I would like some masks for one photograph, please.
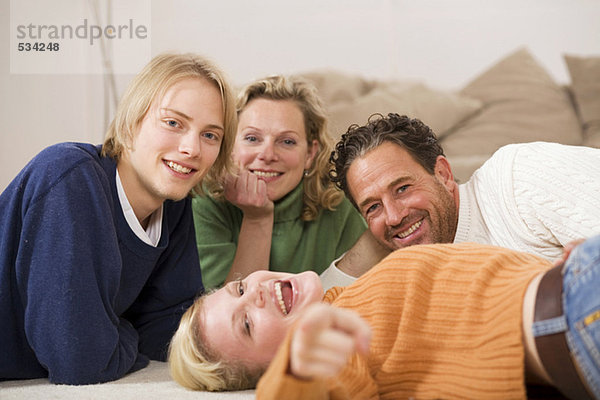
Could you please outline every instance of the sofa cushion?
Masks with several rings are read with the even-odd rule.
[[[460,93],[466,96],[481,100],[484,104],[479,113],[459,125],[440,141],[450,161],[454,158],[476,155],[481,156],[489,156],[501,146],[511,143],[539,141],[559,142],[566,144],[579,145],[583,142],[581,126],[578,120],[567,92],[557,84],[538,62],[534,59],[527,49],[523,48],[514,52],[498,62],[469,83]],[[463,175],[462,180],[469,178]]]
[[[600,57],[584,57],[569,55],[564,56],[571,79],[571,89],[573,93],[579,117],[581,121],[583,129],[583,144],[589,146],[596,147],[600,147]]]
[[[336,142],[351,124],[365,125],[369,117],[376,112],[385,115],[389,113],[396,113],[420,119],[432,128],[437,135],[441,137],[456,124],[476,112],[481,106],[481,102],[450,92],[432,89],[420,83],[394,81],[396,82],[379,82],[375,88],[365,95],[356,99],[350,103],[335,104],[329,107],[330,119],[330,130]]]
[[[348,103],[365,94],[372,88],[373,83],[361,76],[333,70],[316,70],[305,72],[300,75],[314,84],[318,91],[321,99],[325,105],[329,106],[339,103]]]

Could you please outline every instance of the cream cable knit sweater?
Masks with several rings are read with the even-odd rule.
[[[586,238],[600,233],[600,149],[541,142],[507,145],[498,150],[481,168],[476,171],[468,182],[460,186],[460,211],[455,243],[466,242],[487,243],[535,254],[550,260],[560,257],[564,244],[579,238]]]

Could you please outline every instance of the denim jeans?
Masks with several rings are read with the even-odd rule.
[[[560,317],[534,323],[533,328],[534,337],[560,332],[565,332],[568,346],[589,388],[595,398],[600,399],[600,234],[585,241],[574,249],[565,263],[563,271],[563,296],[562,300],[564,315]]]

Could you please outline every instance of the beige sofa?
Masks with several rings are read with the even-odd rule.
[[[558,85],[527,49],[521,48],[498,61],[457,92],[436,90],[421,82],[371,80],[337,71],[312,71],[302,74],[316,85],[328,109],[332,134],[336,141],[349,125],[356,123],[363,126],[371,114],[395,112],[420,119],[431,127],[438,137],[452,166],[456,180],[463,182],[498,148],[508,143],[539,141],[559,142],[564,144],[600,147],[600,57],[590,57],[564,56],[572,81],[568,87]]]

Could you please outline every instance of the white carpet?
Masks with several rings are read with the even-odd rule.
[[[184,400],[188,399],[227,400],[249,400],[255,398],[254,391],[222,392],[215,393],[209,392],[196,392],[184,389],[171,379],[166,363],[151,361],[148,367],[129,375],[117,381],[93,385],[72,386],[50,384],[47,379],[42,379],[11,381],[0,382],[0,399],[5,400],[40,400],[44,399],[77,400],[83,399],[88,400],[104,399],[135,400],[141,399],[148,400],[158,400],[171,399]]]

